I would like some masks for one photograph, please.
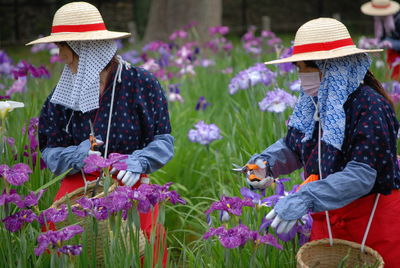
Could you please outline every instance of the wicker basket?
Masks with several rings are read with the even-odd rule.
[[[98,228],[96,240],[96,256],[97,262],[101,265],[104,261],[103,250],[103,246],[106,240],[107,231],[108,231],[109,237],[113,237],[113,233],[110,227],[108,220],[98,221]],[[84,187],[79,188],[63,197],[53,203],[51,207],[58,208],[63,204],[67,204],[69,198],[70,206],[81,206],[75,202],[84,196],[91,198],[95,184],[89,184],[86,189],[86,192]],[[139,239],[138,247],[139,251],[137,255],[142,256],[144,255],[145,245],[147,240],[142,230],[141,229],[139,235],[135,234]],[[129,242],[130,238],[129,233],[128,222],[122,220],[121,229],[125,229],[121,232],[128,235],[123,236],[126,246]],[[87,225],[88,226],[92,225],[91,218],[86,218],[77,224],[81,224],[85,230]],[[99,184],[96,189],[98,193],[94,198],[99,198],[104,196],[103,186]],[[62,222],[56,224],[57,230],[69,225],[68,222]],[[108,192],[114,191],[118,185],[116,182],[109,187]],[[87,241],[93,241],[92,232],[88,232]],[[91,245],[88,248],[88,255],[91,256]],[[137,227],[132,226],[133,231],[135,231]],[[133,252],[134,248],[131,249]]]
[[[330,246],[329,239],[318,240],[312,241],[303,245],[298,252],[296,256],[298,268],[316,268],[351,267],[371,267],[378,268],[384,267],[384,261],[378,252],[369,247],[365,246],[364,252],[361,252],[361,245],[357,243],[345,240],[337,239],[333,239],[333,246]]]

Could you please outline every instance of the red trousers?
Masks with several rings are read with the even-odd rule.
[[[399,80],[400,76],[400,64],[392,68],[392,64],[396,61],[397,58],[400,58],[400,54],[396,51],[391,49],[389,49],[385,52],[387,53],[387,58],[386,60],[389,67],[392,71],[391,75],[391,79],[395,80]]]
[[[140,227],[148,238],[150,238],[151,231],[155,228],[156,235],[155,248],[160,246],[160,239],[162,239],[164,248],[163,259],[163,267],[165,267],[168,255],[165,236],[165,231],[162,225],[156,223],[158,215],[158,205],[156,205],[153,212],[143,213],[139,213],[140,219]],[[84,186],[84,181],[82,177],[82,174],[78,172],[78,173],[71,175],[66,176],[62,181],[59,189],[55,197],[54,202],[69,193],[77,189]],[[99,175],[99,173],[95,174],[85,174],[86,180],[91,181],[95,180]],[[162,251],[159,249],[155,249],[153,257],[156,263],[157,257],[157,253]],[[141,184],[140,180],[131,188],[135,189]],[[143,176],[147,176],[142,174],[141,179]]]
[[[366,241],[366,245],[379,252],[383,258],[385,263],[385,268],[400,268],[400,192],[396,189],[389,195],[380,195],[378,203]],[[348,240],[361,244],[371,212],[376,196],[375,194],[371,194],[355,201],[342,208],[329,211],[330,220],[333,238]],[[328,238],[327,224],[325,214],[325,212],[312,213],[313,223],[311,234],[311,240],[316,240],[324,238]]]

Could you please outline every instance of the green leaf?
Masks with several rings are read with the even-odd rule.
[[[70,169],[69,169],[60,175],[56,177],[47,183],[40,187],[36,190],[34,191],[36,195],[40,190],[45,189],[49,187],[55,183],[59,181],[65,177],[72,169],[71,167]]]

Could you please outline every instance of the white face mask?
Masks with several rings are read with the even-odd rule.
[[[321,81],[320,78],[320,73],[318,72],[299,72],[298,74],[299,76],[301,87],[306,95],[313,96],[317,96]]]

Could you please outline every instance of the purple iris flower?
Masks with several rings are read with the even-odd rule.
[[[11,232],[15,232],[21,229],[24,223],[30,223],[37,219],[36,215],[33,211],[29,210],[22,210],[18,212],[10,216],[9,216],[2,220],[4,222],[5,226],[6,229]]]
[[[77,225],[70,225],[72,226],[68,226],[63,229],[59,231],[49,231],[45,233],[40,234],[37,239],[38,243],[38,247],[35,248],[34,251],[37,256],[41,255],[48,247],[49,245],[53,247],[51,248],[59,247],[63,241],[66,241],[72,238],[76,235],[82,233],[84,230],[81,226]]]
[[[170,102],[174,102],[178,101],[180,102],[184,102],[184,100],[182,96],[180,94],[180,84],[171,84],[167,87],[169,88],[169,92],[168,99]]]
[[[88,216],[89,214],[86,210],[82,210],[82,209],[76,206],[73,206],[71,209],[72,213],[77,216],[80,217],[82,217],[83,218]]]
[[[52,208],[45,210],[40,214],[38,219],[39,223],[43,225],[49,222],[55,222],[53,223],[61,222],[67,219],[68,215],[68,210],[65,204],[63,205],[62,205],[60,209]]]
[[[25,207],[24,202],[21,197],[16,191],[15,189],[10,189],[9,193],[7,194],[5,189],[3,192],[0,196],[0,206],[2,206],[9,203],[13,203],[19,207],[19,208],[23,208]]]
[[[295,69],[295,65],[293,63],[289,62],[288,63],[284,63],[278,64],[279,68],[281,72],[286,73],[293,71]],[[292,55],[293,51],[292,47],[288,48],[286,48],[281,55],[280,58],[286,58]]]
[[[65,254],[69,256],[73,256],[80,255],[80,254],[82,250],[82,245],[67,245],[58,249],[58,252]]]
[[[308,212],[308,214],[304,215],[301,220],[304,224],[299,224],[298,226],[299,240],[299,244],[302,245],[308,242],[310,238],[312,226],[313,221],[311,216]]]
[[[35,194],[35,192],[31,191],[30,194],[29,194],[25,197],[24,202],[25,207],[30,207],[37,206],[38,204],[38,202],[41,197],[46,190],[47,189],[43,189],[39,191],[38,194]]]
[[[81,217],[83,216],[90,215],[94,216],[97,220],[101,220],[99,221],[105,220],[109,217],[112,204],[111,203],[107,198],[108,197],[102,198],[93,198],[89,199],[86,197],[80,198],[82,199],[77,200],[77,204],[78,204],[82,207],[85,212],[80,211],[77,209],[75,210],[75,214]]]
[[[262,196],[259,194],[253,191],[246,187],[242,187],[240,190],[241,195],[246,198],[251,199],[254,204],[260,204],[261,198]]]
[[[142,62],[142,60],[139,54],[136,50],[131,50],[122,54],[121,57],[127,61],[134,65],[138,63]]]
[[[12,63],[12,62],[11,58],[7,55],[5,51],[0,49],[0,73],[3,74],[7,75],[11,74],[12,68],[13,68]]]
[[[300,79],[298,79],[294,81],[289,84],[289,88],[291,91],[295,91],[297,92],[301,90],[301,84]]]
[[[17,163],[19,164],[15,164],[11,169],[9,166],[5,165],[0,165],[0,176],[4,177],[8,183],[13,184],[11,185],[17,186],[21,185],[26,182],[29,178],[29,174],[32,173],[32,172],[28,165],[21,163]]]
[[[200,110],[204,110],[211,104],[207,102],[204,96],[200,96],[196,105],[195,108],[196,111]]]
[[[48,78],[50,77],[50,73],[48,71],[43,65],[37,68],[31,64],[28,63],[22,59],[15,67],[12,72],[14,76],[15,80],[22,76],[28,76],[30,73],[32,77],[37,78],[42,78],[40,77]]]
[[[229,92],[231,95],[235,94],[239,90],[245,90],[252,86],[254,86],[261,83],[267,86],[274,82],[277,75],[270,70],[262,63],[257,63],[251,67],[240,72],[230,81],[229,88]]]
[[[248,198],[242,199],[238,197],[232,197],[222,196],[221,200],[216,202],[212,203],[211,207],[205,212],[206,215],[216,210],[223,210],[234,215],[240,216],[242,213],[242,207],[246,206],[250,207],[254,207],[252,200]]]
[[[103,198],[99,198],[97,199],[92,199],[94,205],[92,211],[93,214],[96,219],[100,221],[107,220],[110,215],[110,208],[111,206],[107,199]]]
[[[122,162],[121,160],[128,158],[128,156],[123,154],[113,153],[111,153],[108,158],[109,159],[106,159],[100,156],[96,155],[93,154],[88,156],[84,161],[85,165],[83,170],[87,173],[91,173],[97,171],[98,171],[102,168],[110,167],[112,164],[116,169],[120,170],[124,170],[127,168],[126,163]]]
[[[263,244],[267,244],[272,246],[278,249],[282,250],[283,248],[283,246],[279,244],[276,238],[271,234],[266,234],[262,236],[260,234],[256,233],[254,239],[256,243]]]
[[[200,121],[194,125],[196,129],[193,129],[189,130],[188,135],[189,140],[192,142],[201,143],[199,144],[207,145],[216,140],[222,139],[222,137],[220,134],[220,129],[214,124],[205,124],[204,121]]]
[[[276,90],[272,91],[268,91],[266,97],[260,102],[259,103],[259,107],[261,111],[266,111],[266,110],[270,112],[280,113],[284,111],[287,107],[294,107],[298,99],[294,96],[281,89],[277,88]]]
[[[27,77],[25,76],[20,76],[22,77],[18,77],[7,91],[5,92],[7,96],[10,96],[15,93],[20,92],[18,93],[25,92],[26,92],[27,88],[26,86],[27,82]]]
[[[203,239],[207,239],[212,236],[217,236],[219,239],[222,245],[226,248],[238,248],[236,247],[243,246],[250,238],[251,240],[254,235],[254,231],[252,231],[246,226],[242,224],[239,225],[230,229],[226,230],[224,226],[219,227],[215,229],[216,228],[210,228],[210,230],[204,234]]]

